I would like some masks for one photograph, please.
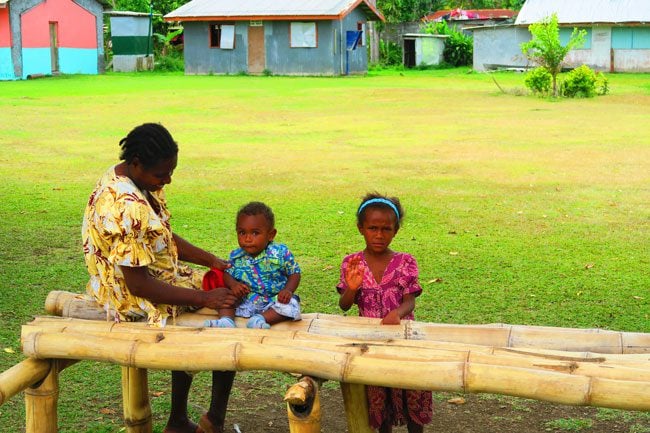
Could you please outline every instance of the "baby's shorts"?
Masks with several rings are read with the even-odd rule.
[[[266,301],[261,297],[253,298],[255,297],[250,296],[243,300],[241,304],[237,308],[234,316],[248,318],[256,314],[260,314],[270,309],[272,309],[280,315],[290,318],[295,321],[301,320],[300,301],[299,296],[294,294],[289,303],[283,304],[276,301]]]

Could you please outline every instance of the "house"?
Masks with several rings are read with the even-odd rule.
[[[12,80],[59,73],[72,74],[98,74],[104,71],[103,29],[103,9],[106,0],[0,0],[0,80]]]
[[[184,28],[185,74],[233,74],[242,73],[259,74],[268,72],[281,75],[336,75],[366,73],[368,64],[365,30],[368,21],[383,20],[383,16],[376,8],[374,0],[249,0],[245,1],[227,0],[193,0],[163,17],[168,21],[180,21]]]
[[[565,60],[565,67],[575,67],[585,64],[595,70],[614,72],[650,72],[650,0],[527,0],[518,15],[514,25],[488,28],[474,28],[474,69],[479,71],[488,69],[495,65],[504,65],[514,67],[525,67],[529,66],[520,49],[520,43],[532,39],[527,27],[533,23],[538,22],[556,13],[560,27],[560,40],[565,44],[568,40],[574,28],[587,30],[587,37],[583,46],[569,52]]]
[[[112,61],[112,69],[116,72],[129,72],[145,70],[152,70],[154,66],[153,56],[152,21],[153,16],[161,16],[157,14],[144,13],[129,11],[111,11],[104,14],[109,16],[111,39],[111,46],[113,54]]]
[[[429,22],[446,21],[450,27],[454,28],[458,31],[463,31],[466,27],[486,26],[502,24],[513,21],[516,14],[515,10],[505,9],[478,9],[466,10],[458,8],[451,10],[441,10],[422,18],[422,21]]]

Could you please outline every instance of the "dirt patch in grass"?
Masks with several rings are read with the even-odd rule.
[[[444,393],[435,393],[434,419],[426,428],[425,432],[450,433],[553,433],[582,431],[592,433],[650,433],[650,413],[607,410],[590,407],[576,407],[552,404],[531,400],[484,394],[465,395]],[[237,383],[232,397],[227,419],[227,432],[234,432],[233,424],[237,424],[242,433],[285,433],[289,431],[286,408],[280,401],[282,396],[271,396],[261,384]],[[321,407],[323,413],[321,431],[327,433],[347,433],[347,428],[341,394],[337,385],[327,382],[321,391]],[[396,433],[407,433],[406,427],[397,427],[392,430]],[[465,400],[459,405],[457,400]]]

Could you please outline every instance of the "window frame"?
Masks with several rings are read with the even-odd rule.
[[[235,49],[235,25],[231,23],[217,22],[211,22],[209,25],[208,37],[209,41],[209,48],[220,49],[225,49],[230,50]],[[232,27],[232,41],[231,46],[224,46],[224,27]],[[215,39],[217,40],[215,45]]]
[[[289,24],[289,48],[318,48],[318,41],[319,37],[318,30],[318,26],[316,21],[291,21]],[[313,45],[306,46],[304,45],[294,45],[293,32],[294,32],[293,28],[295,24],[300,24],[304,26],[309,24],[313,25],[314,31]],[[303,30],[303,37],[305,33]]]

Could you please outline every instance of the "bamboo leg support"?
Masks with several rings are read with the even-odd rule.
[[[319,385],[315,380],[307,376],[303,376],[297,383],[290,387],[286,394],[284,399],[287,403],[289,427],[290,433],[321,433],[321,410],[319,392]]]
[[[44,379],[51,369],[50,361],[38,359],[28,358],[4,372],[0,374],[0,405],[5,403],[16,394]]]
[[[122,367],[122,383],[123,403],[124,419],[127,433],[152,433],[152,419],[148,391],[148,378],[146,369],[126,367]]]
[[[56,360],[50,360],[50,370],[41,383],[34,387],[29,387],[24,390],[26,413],[26,433],[56,433],[58,421],[57,416],[57,407],[59,390],[58,381],[59,372],[69,363]]]
[[[340,383],[349,433],[372,433],[375,431],[369,426],[368,415],[368,407],[365,384],[355,384],[342,382]]]

